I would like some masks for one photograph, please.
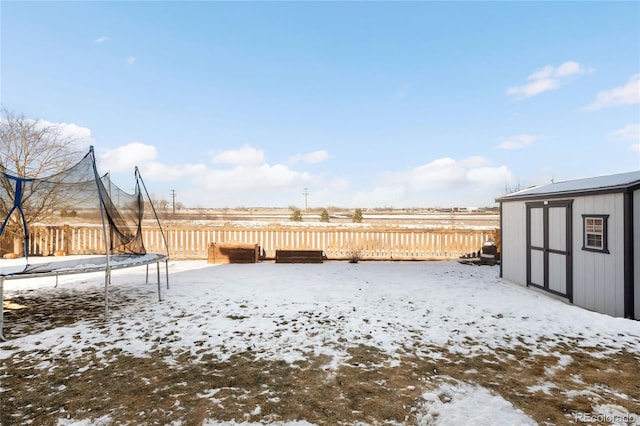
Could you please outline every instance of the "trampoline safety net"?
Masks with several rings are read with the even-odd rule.
[[[6,248],[8,241],[24,241],[24,254],[28,258],[30,245],[28,224],[47,221],[52,218],[59,220],[72,217],[83,224],[102,226],[108,247],[103,243],[103,250],[94,254],[124,255],[142,255],[146,253],[142,236],[142,224],[145,217],[145,208],[149,209],[157,222],[157,216],[147,194],[144,200],[142,188],[146,194],[146,189],[137,168],[135,170],[135,186],[132,193],[126,192],[112,182],[108,173],[102,176],[98,175],[93,147],[76,165],[52,176],[33,178],[19,177],[7,170],[0,164],[0,240]]]

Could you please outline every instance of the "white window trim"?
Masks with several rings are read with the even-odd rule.
[[[582,214],[583,222],[583,245],[582,250],[600,253],[609,253],[608,248],[608,231],[607,224],[609,215],[597,214]],[[587,232],[587,223],[589,219],[602,220],[602,232]],[[602,246],[594,246],[588,245],[588,234],[597,235],[601,235]]]

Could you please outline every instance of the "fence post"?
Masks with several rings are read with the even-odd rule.
[[[63,225],[62,234],[62,250],[63,250],[65,254],[71,254],[70,251],[70,246],[71,236],[70,227],[68,224],[64,224],[66,225]]]

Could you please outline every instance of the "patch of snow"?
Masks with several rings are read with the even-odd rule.
[[[558,387],[553,383],[546,381],[545,381],[541,383],[542,384],[532,386],[528,386],[527,389],[530,393],[542,392],[549,395],[552,395],[550,389],[553,389]]]
[[[107,426],[112,424],[112,419],[108,416],[103,416],[97,419],[82,420],[64,419],[58,419],[57,426]]]
[[[557,371],[565,369],[569,365],[574,361],[571,356],[555,352],[551,354],[558,357],[558,361],[556,365],[545,367],[546,374],[550,376],[555,375]]]
[[[536,425],[536,423],[521,410],[516,408],[510,403],[501,397],[480,386],[460,382],[455,384],[443,383],[434,391],[423,394],[424,402],[417,413],[418,425],[423,426],[452,425],[483,426],[487,425],[498,426]]]
[[[221,422],[214,420],[206,420],[202,426],[263,426],[263,423],[249,422],[243,422],[229,421]],[[274,422],[268,424],[275,426],[313,426],[315,425],[306,421],[290,421],[288,422]]]

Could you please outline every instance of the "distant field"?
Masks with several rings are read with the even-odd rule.
[[[378,225],[415,225],[457,227],[477,227],[498,228],[500,223],[499,211],[495,209],[480,211],[463,211],[421,210],[417,211],[407,210],[394,210],[372,209],[363,211],[363,224]],[[185,209],[179,210],[174,214],[170,211],[158,211],[161,220],[169,222],[190,221],[210,221],[214,223],[224,222],[247,222],[290,223],[291,209],[260,208],[249,208],[245,209]],[[353,210],[341,209],[332,210],[327,208],[330,223],[352,223]],[[311,209],[302,212],[303,223],[319,223],[322,209]]]
[[[439,228],[477,228],[492,229],[499,228],[500,222],[499,210],[496,208],[473,211],[449,211],[441,209],[363,209],[362,226],[395,226]],[[174,211],[172,209],[156,210],[162,225],[172,226],[191,225],[195,222],[200,226],[218,226],[229,223],[248,224],[260,226],[271,224],[285,224],[290,225],[299,224],[291,220],[292,210],[288,208],[248,208],[188,209],[184,208]],[[63,225],[98,224],[102,222],[96,210],[86,211],[79,210],[72,216],[54,216],[42,221],[45,225]],[[330,224],[356,225],[353,221],[354,209],[327,209]],[[322,209],[301,210],[302,224],[328,225],[320,221]],[[155,221],[149,210],[145,214],[145,222],[151,223]]]

